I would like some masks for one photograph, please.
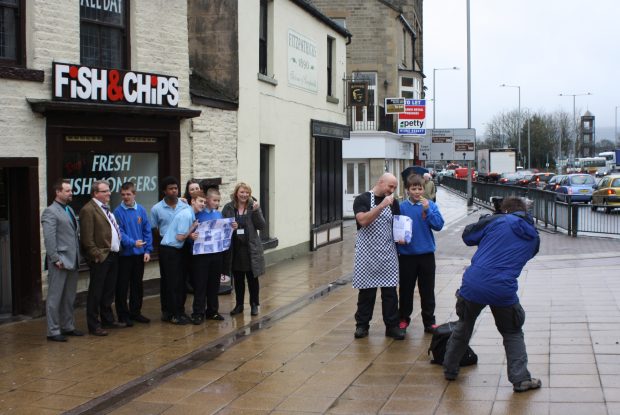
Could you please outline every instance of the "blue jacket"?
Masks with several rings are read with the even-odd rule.
[[[511,306],[519,301],[517,294],[518,288],[517,279],[526,263],[538,253],[540,242],[539,236],[530,215],[524,212],[517,212],[510,214],[499,214],[491,215],[481,218],[477,223],[468,225],[465,229],[462,236],[464,242],[469,246],[479,245],[472,259],[471,264],[464,273],[459,294],[464,298],[475,303],[498,306]]]
[[[113,211],[121,231],[121,256],[142,255],[145,253],[151,253],[153,249],[151,226],[145,208],[137,203],[132,207],[128,207],[123,202]],[[135,247],[135,242],[140,239],[146,243],[142,248]]]
[[[444,222],[443,218],[437,206],[433,201],[429,200],[429,207],[425,213],[421,203],[413,203],[408,199],[400,203],[400,214],[408,216],[412,221],[412,239],[407,245],[397,245],[399,255],[420,255],[435,252],[436,247],[433,232],[431,231],[439,231],[443,228]]]

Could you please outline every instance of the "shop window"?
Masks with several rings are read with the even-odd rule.
[[[23,66],[25,63],[25,38],[24,34],[25,24],[25,0],[0,0],[0,65],[5,66]]]
[[[96,67],[129,69],[128,4],[128,0],[122,1],[98,1],[80,0],[80,52],[81,64]]]
[[[335,72],[333,66],[335,50],[335,39],[328,36],[327,39],[327,96],[334,96],[333,83],[334,85],[334,74]]]
[[[152,206],[158,202],[159,198],[158,178],[159,172],[159,153],[151,153],[93,151],[87,147],[82,150],[69,150],[63,152],[63,165],[62,177],[70,179],[73,192],[73,200],[72,205],[78,212],[91,198],[92,184],[97,180],[106,180],[110,183],[111,195],[110,206],[115,207],[121,204],[120,187],[125,182],[133,182],[136,186],[136,190],[138,194],[138,202],[146,208],[149,213]],[[84,137],[66,136],[66,142],[84,142]],[[91,140],[97,140],[98,136],[86,137]],[[80,141],[75,141],[78,137]]]

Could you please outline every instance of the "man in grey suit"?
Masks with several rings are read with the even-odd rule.
[[[46,302],[47,324],[47,337],[49,341],[67,342],[66,336],[84,336],[82,332],[75,329],[73,310],[77,284],[80,258],[79,247],[79,228],[73,211],[69,204],[72,200],[72,190],[69,180],[58,179],[54,184],[55,198],[54,202],[43,211],[41,220],[47,257],[48,275],[48,293]]]

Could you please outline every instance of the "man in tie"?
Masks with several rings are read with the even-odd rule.
[[[87,322],[89,331],[92,335],[105,336],[109,333],[104,328],[117,328],[126,327],[126,323],[120,322],[115,322],[111,306],[115,296],[115,290],[118,267],[118,258],[121,245],[121,231],[109,207],[110,195],[110,188],[108,182],[104,180],[98,180],[93,183],[92,199],[80,210],[80,228],[81,244],[90,269],[90,276],[87,300]]]
[[[42,213],[41,222],[43,230],[44,242],[47,254],[48,280],[48,291],[46,303],[47,325],[47,337],[49,341],[67,342],[66,336],[83,336],[83,333],[75,328],[73,309],[77,286],[79,262],[79,231],[73,210],[69,205],[72,200],[72,190],[69,180],[58,179],[54,184],[55,200]]]

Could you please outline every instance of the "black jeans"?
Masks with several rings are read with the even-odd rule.
[[[166,296],[162,296],[162,305],[169,316],[179,316],[185,314],[186,285],[183,270],[182,261],[183,257],[182,253],[182,249],[175,248],[170,246],[160,245],[160,260],[162,269],[163,287]],[[165,305],[163,303],[165,298]]]
[[[110,252],[104,261],[100,263],[89,263],[90,275],[87,297],[87,324],[89,332],[93,332],[103,324],[110,324],[114,322],[114,317],[111,305],[114,300],[118,268],[118,253],[114,253]]]
[[[516,384],[531,378],[527,366],[528,360],[522,327],[525,321],[525,312],[519,302],[507,307],[490,306],[494,317],[496,326],[503,338],[503,343],[507,359],[507,366],[508,378],[511,383]],[[443,365],[445,373],[456,375],[459,371],[459,363],[469,343],[477,317],[486,305],[475,303],[458,296],[456,306],[456,312],[459,318],[456,326],[447,344]]]
[[[374,306],[376,299],[377,288],[359,289],[357,306],[357,310],[355,314],[356,326],[359,327],[369,328],[370,322],[372,319]],[[398,303],[396,287],[381,287],[382,309],[383,320],[386,328],[394,327],[398,326]]]
[[[119,267],[116,288],[115,307],[119,321],[125,321],[131,317],[135,317],[141,314],[143,299],[144,254],[139,255],[119,256]],[[129,308],[126,301],[129,293]]]
[[[428,327],[434,325],[436,321],[434,313],[435,307],[435,297],[434,293],[435,281],[435,271],[436,267],[434,253],[428,253],[419,255],[399,255],[399,313],[400,319],[410,322],[413,309],[413,303],[415,286],[417,281],[421,304],[421,313],[424,327]]]
[[[245,294],[245,282],[246,278],[248,287],[251,305],[260,305],[259,298],[259,283],[258,278],[255,277],[251,271],[233,271],[234,285],[237,306],[243,306]]]
[[[218,296],[220,284],[220,280],[223,264],[223,253],[214,253],[210,254],[194,255],[192,259],[192,285],[194,289],[193,315],[204,315],[210,317],[219,313],[219,301]]]

